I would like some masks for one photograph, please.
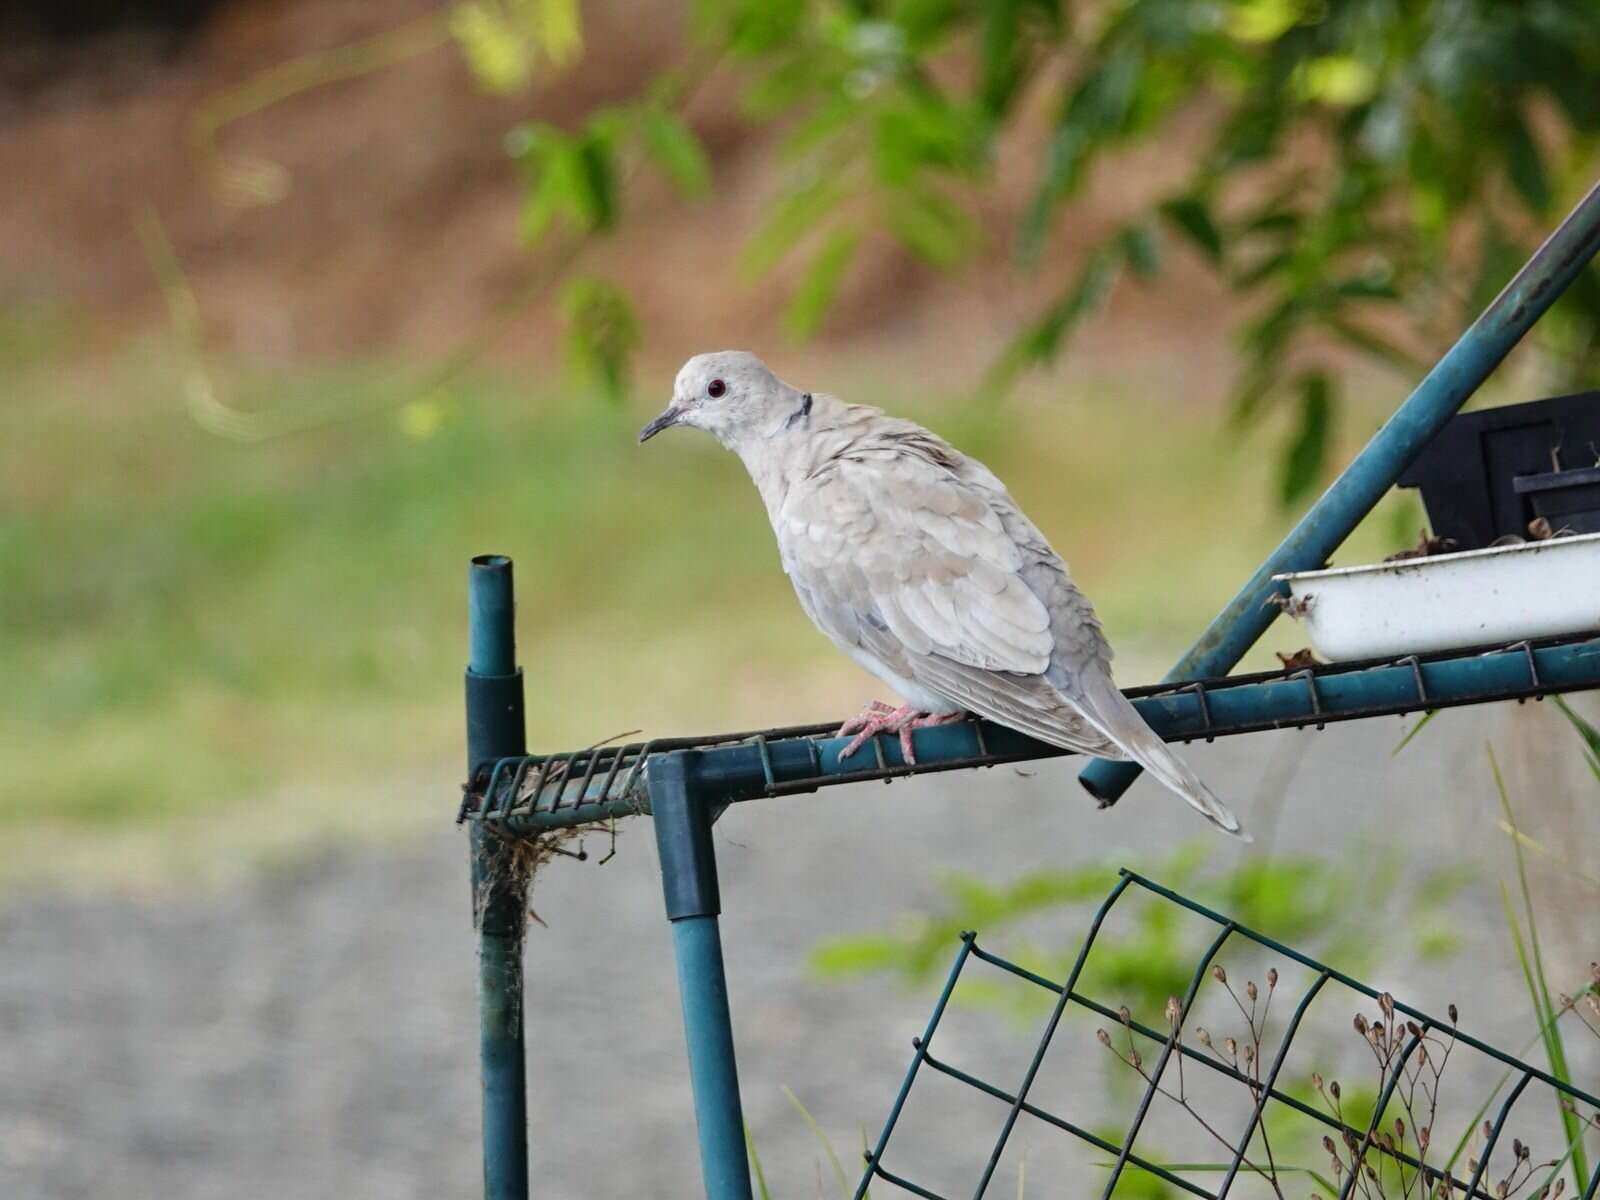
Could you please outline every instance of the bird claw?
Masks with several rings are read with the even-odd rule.
[[[839,754],[840,761],[853,757],[869,740],[883,733],[898,733],[903,762],[907,765],[916,765],[912,735],[915,730],[949,723],[963,719],[966,714],[958,713],[932,714],[918,710],[909,705],[893,708],[878,701],[873,701],[860,713],[845,722],[840,728],[836,736],[855,735]]]
[[[836,736],[844,736],[862,731],[874,722],[893,715],[897,710],[880,701],[872,700],[857,715],[845,721],[840,727]],[[861,739],[852,745],[859,747]]]

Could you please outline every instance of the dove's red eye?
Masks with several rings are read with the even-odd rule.
[[[726,385],[724,381],[720,379],[714,379],[708,384],[707,393],[711,398],[718,398],[724,395],[726,391]]]

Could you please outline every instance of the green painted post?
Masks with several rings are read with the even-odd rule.
[[[526,1200],[528,1193],[526,1093],[523,1017],[522,939],[526,902],[524,880],[513,870],[502,838],[475,822],[470,831],[473,915],[479,938],[480,1057],[482,1081],[484,1194],[487,1200]],[[468,767],[470,779],[498,758],[526,754],[522,673],[516,668],[512,563],[508,557],[487,555],[473,558],[469,573],[469,664],[466,674]]]
[[[706,1200],[751,1200],[752,1194],[729,1003],[719,929],[720,902],[707,789],[692,778],[692,767],[700,758],[694,751],[651,756],[646,769],[664,888],[665,905],[672,932]]]

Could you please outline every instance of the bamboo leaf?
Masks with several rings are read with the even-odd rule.
[[[1051,361],[1081,323],[1103,304],[1118,276],[1122,260],[1105,244],[1093,251],[1073,285],[1057,301],[1011,342],[989,373],[989,384],[998,387],[1008,386],[1022,370]]]
[[[1531,209],[1538,213],[1547,212],[1552,202],[1552,192],[1540,149],[1531,131],[1515,107],[1506,109],[1504,148],[1507,176],[1515,189]]]
[[[1200,196],[1188,195],[1166,201],[1161,207],[1161,214],[1215,265],[1221,266],[1223,258],[1223,246],[1222,237],[1210,213],[1208,204]]]
[[[569,367],[578,375],[598,385],[605,397],[618,407],[625,401],[629,388],[632,360],[640,339],[638,321],[628,297],[621,289],[606,281],[590,277],[580,277],[570,282],[563,292],[559,306],[567,325],[565,344]]]
[[[823,174],[788,192],[771,208],[764,223],[746,245],[741,256],[741,269],[748,278],[763,274],[791,251],[798,241],[840,203],[848,193],[846,187],[836,176]]]
[[[979,91],[981,108],[993,119],[1004,112],[1023,81],[1022,61],[1019,46],[1019,18],[1022,5],[1021,0],[991,0],[984,7],[980,50],[981,80]]]
[[[686,197],[697,198],[709,192],[711,178],[711,167],[700,140],[683,120],[673,113],[652,107],[644,110],[640,118],[640,133],[644,144],[654,162]]]
[[[795,340],[804,340],[815,332],[831,305],[844,275],[857,250],[862,235],[856,227],[843,227],[833,231],[822,248],[818,251],[785,310],[784,323],[787,334]]]
[[[941,192],[931,188],[912,188],[901,191],[885,212],[885,220],[890,230],[903,245],[934,266],[949,268],[963,257],[976,240],[977,228],[971,216],[955,202]]]
[[[1284,457],[1279,486],[1279,501],[1287,507],[1312,489],[1322,473],[1330,440],[1332,406],[1330,381],[1325,373],[1317,371],[1302,376],[1297,424]]]

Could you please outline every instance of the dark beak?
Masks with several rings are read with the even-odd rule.
[[[664,430],[677,424],[682,414],[682,410],[673,405],[669,405],[663,412],[645,426],[638,435],[638,440],[641,444]]]

